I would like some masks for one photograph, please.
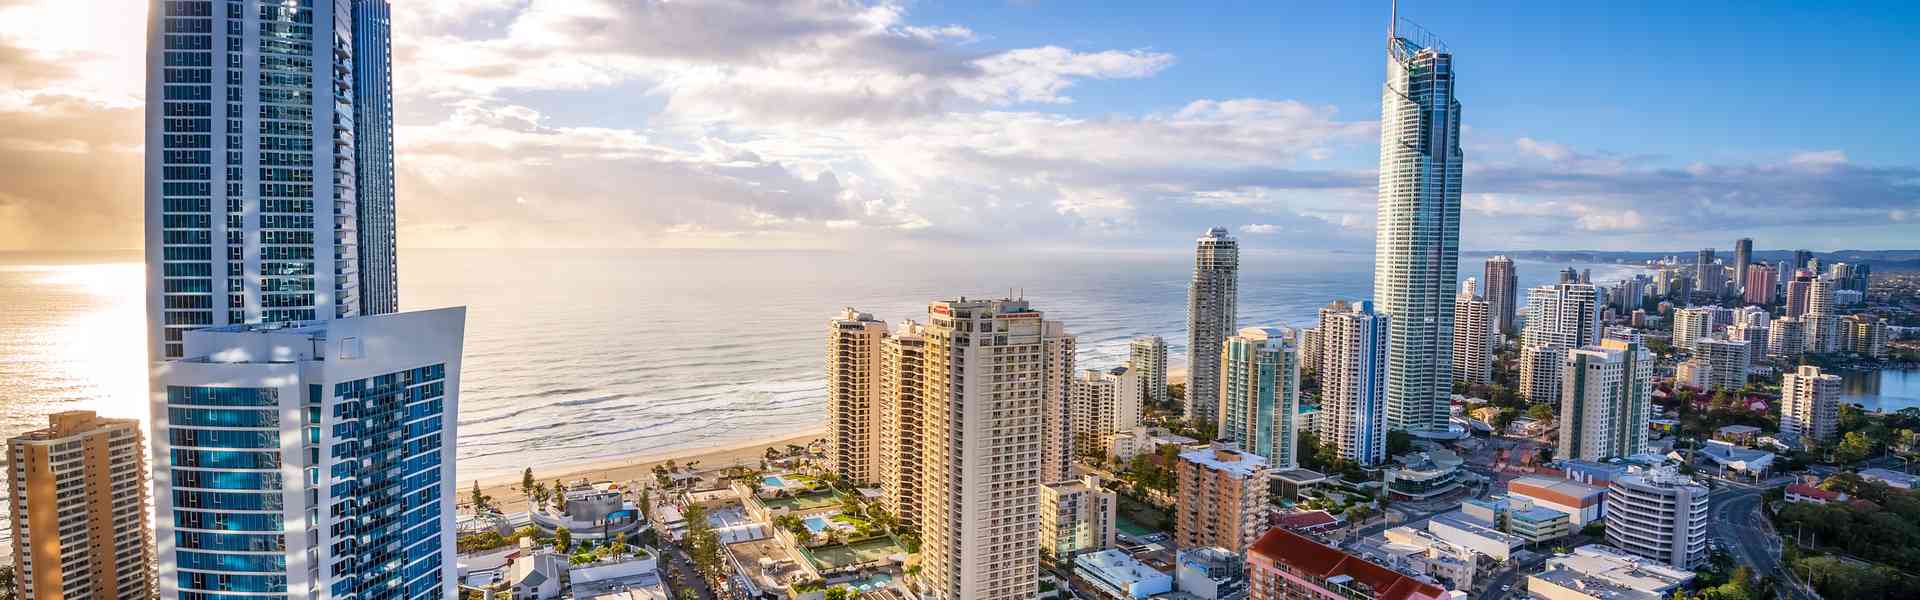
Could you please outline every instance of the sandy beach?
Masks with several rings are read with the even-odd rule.
[[[718,448],[694,449],[646,455],[579,466],[543,469],[541,465],[526,465],[533,468],[535,479],[548,486],[556,479],[571,481],[583,479],[594,481],[622,481],[651,479],[653,467],[671,460],[683,465],[695,461],[701,469],[740,465],[758,466],[768,447],[784,450],[788,444],[804,446],[825,436],[824,427],[790,437],[770,439]],[[492,497],[501,510],[508,513],[523,511],[527,508],[527,496],[517,489],[521,478],[516,476],[479,481],[483,492]],[[470,497],[473,480],[461,481],[458,487],[458,502],[463,508]]]

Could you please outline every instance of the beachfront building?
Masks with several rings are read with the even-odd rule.
[[[1628,553],[1662,563],[1677,569],[1690,570],[1706,559],[1709,520],[1708,509],[1708,490],[1668,465],[1651,469],[1632,468],[1628,474],[1613,480],[1609,488],[1605,511],[1605,534],[1609,544]]]
[[[1232,443],[1241,450],[1265,457],[1277,471],[1297,468],[1296,446],[1299,393],[1299,375],[1297,333],[1291,329],[1280,327],[1250,327],[1240,329],[1237,334],[1224,342],[1221,354],[1221,439]]]
[[[1460,147],[1460,104],[1455,97],[1451,53],[1435,36],[1409,32],[1409,36],[1388,35],[1386,80],[1381,89],[1382,106],[1374,286],[1374,308],[1390,318],[1386,386],[1387,428],[1415,432],[1447,432],[1454,316],[1452,292],[1457,280],[1463,156]]]
[[[1266,458],[1216,443],[1210,447],[1181,452],[1175,469],[1179,493],[1176,500],[1174,540],[1179,547],[1218,546],[1242,553],[1267,526],[1270,507],[1268,499],[1271,469]]]
[[[1250,600],[1351,600],[1361,598],[1384,600],[1439,600],[1450,597],[1446,590],[1318,542],[1286,529],[1276,528],[1266,532],[1249,550],[1247,561]]]
[[[334,599],[363,590],[387,590],[386,598],[449,598],[456,595],[454,450],[465,308],[447,308],[291,324],[220,326],[185,333],[181,358],[155,366],[152,393],[152,460],[169,467],[152,470],[159,591],[161,600],[193,600],[234,593]]]
[[[1039,488],[1039,539],[1041,558],[1057,564],[1081,553],[1112,548],[1116,545],[1117,495],[1104,487],[1098,477],[1086,476],[1079,479],[1042,484]]]
[[[1043,434],[1041,448],[1040,481],[1055,481],[1070,478],[1072,465],[1076,454],[1073,396],[1077,339],[1066,331],[1063,323],[1056,321],[1044,321],[1041,325],[1043,376],[1041,387]],[[1136,392],[1129,392],[1135,397],[1130,405],[1133,420],[1137,422],[1140,411]],[[1116,414],[1129,409],[1119,406],[1116,398]]]
[[[1035,457],[1034,452],[1045,448],[1045,388],[1050,384],[1048,358],[1058,326],[1023,299],[984,300],[961,298],[930,303],[925,338],[925,372],[942,376],[927,378],[924,403],[922,512],[918,524],[923,538],[919,580],[923,598],[934,600],[1002,600],[1031,598],[1037,594],[1039,522],[1036,491],[1041,482],[1042,466],[1052,455]]]
[[[11,535],[12,563],[0,567],[12,570],[19,598],[89,598],[103,600],[144,600],[153,594],[151,537],[147,522],[146,449],[139,420],[101,418],[91,411],[63,411],[48,416],[48,426],[19,434],[7,440],[8,494],[13,500],[8,519]]]
[[[923,454],[922,428],[926,386],[924,326],[908,319],[882,341],[880,378],[881,390],[877,413],[879,424],[879,444],[876,477],[882,491],[881,506],[903,523],[916,523],[920,513]]]
[[[1566,351],[1597,344],[1602,332],[1601,308],[1603,303],[1598,288],[1590,284],[1562,283],[1554,285],[1536,287],[1528,291],[1527,318],[1522,334],[1520,395],[1530,402],[1539,403],[1557,402],[1561,394],[1561,371]]]
[[[1475,296],[1470,287],[1474,280],[1469,279],[1454,300],[1455,324],[1453,335],[1453,380],[1477,385],[1491,383],[1492,358],[1499,335],[1493,322],[1492,305],[1488,300]]]
[[[1238,241],[1224,227],[1213,227],[1196,240],[1195,264],[1189,290],[1188,313],[1188,345],[1189,365],[1184,414],[1193,425],[1205,429],[1213,429],[1219,426],[1218,408],[1220,367],[1217,350],[1237,326],[1237,300],[1239,261]]]
[[[1081,371],[1072,381],[1070,422],[1074,430],[1073,442],[1077,452],[1094,453],[1101,450],[1107,437],[1114,433],[1133,430],[1139,427],[1142,409],[1138,374],[1128,367],[1115,367],[1107,369],[1090,369]]]
[[[1140,336],[1129,341],[1129,355],[1127,368],[1136,374],[1143,404],[1163,405],[1169,401],[1168,380],[1168,354],[1166,342],[1160,336]]]
[[[1555,453],[1556,459],[1597,461],[1647,452],[1649,433],[1648,421],[1654,408],[1651,402],[1651,382],[1654,360],[1653,354],[1636,343],[1607,339],[1599,345],[1567,351],[1562,369],[1563,391],[1560,401],[1559,441]]]
[[[1320,375],[1321,401],[1316,430],[1322,442],[1334,444],[1341,458],[1365,465],[1377,464],[1385,459],[1385,395],[1390,317],[1373,312],[1371,301],[1353,304],[1339,303],[1321,310],[1322,359]]]
[[[388,71],[390,51],[387,1],[258,3],[246,9],[215,2],[148,2],[145,138],[145,237],[148,355],[157,360],[185,357],[184,331],[205,327],[267,322],[304,322],[392,312],[398,308],[394,270],[392,107]]]
[[[1819,366],[1801,365],[1794,372],[1783,375],[1781,387],[1781,412],[1780,429],[1783,434],[1792,434],[1807,442],[1831,442],[1837,431],[1842,378],[1836,375],[1823,373]]]
[[[829,321],[826,351],[828,470],[850,482],[869,483],[877,481],[879,434],[878,406],[882,401],[881,372],[882,342],[888,335],[887,325],[870,314],[846,308]]]

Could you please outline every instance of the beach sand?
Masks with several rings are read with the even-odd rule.
[[[540,465],[530,465],[537,481],[549,486],[557,479],[573,482],[582,479],[593,481],[614,481],[651,480],[653,466],[672,460],[681,465],[696,461],[702,470],[739,465],[758,466],[769,446],[784,451],[788,444],[805,446],[826,436],[822,428],[795,436],[744,443],[720,448],[694,449],[639,456],[585,465],[544,470]],[[527,510],[527,497],[519,489],[520,475],[478,481],[484,493],[491,497],[503,512],[512,513]],[[467,507],[474,481],[468,480],[459,483],[457,501],[462,508]]]

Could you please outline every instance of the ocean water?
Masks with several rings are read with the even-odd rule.
[[[462,481],[510,475],[529,465],[543,471],[609,459],[780,438],[820,427],[823,420],[825,321],[845,305],[888,319],[924,318],[926,302],[935,298],[1022,295],[1079,337],[1081,367],[1113,366],[1124,360],[1128,338],[1150,333],[1167,339],[1175,365],[1184,361],[1186,287],[1192,263],[1184,247],[1160,253],[1101,254],[989,252],[978,256],[749,251],[408,250],[401,253],[402,309],[469,306],[459,425],[458,469]],[[79,407],[117,416],[146,417],[142,271],[138,254],[0,254],[0,383],[0,436],[44,425],[44,414]],[[1370,296],[1371,256],[1249,250],[1242,257],[1240,324],[1310,326],[1318,308],[1335,299]],[[1520,263],[1522,287],[1553,281],[1560,264]],[[1631,269],[1616,265],[1574,265],[1594,268],[1594,279],[1608,282]],[[1480,257],[1464,259],[1462,277],[1480,274]]]

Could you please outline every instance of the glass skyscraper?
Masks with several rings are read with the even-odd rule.
[[[152,391],[153,475],[159,595],[162,600],[407,600],[455,597],[454,460],[464,307],[278,325],[229,325],[190,331],[182,335],[185,358],[158,367]]]
[[[1455,99],[1452,55],[1441,41],[1410,23],[1395,23],[1388,35],[1386,81],[1383,85],[1374,302],[1375,309],[1390,318],[1385,422],[1390,429],[1418,432],[1444,431],[1448,425],[1454,297],[1459,245],[1462,157],[1459,139],[1461,104]]]
[[[150,5],[146,126],[146,237],[150,356],[155,360],[182,357],[184,330],[230,324],[321,320],[394,311],[392,125],[386,0],[325,0],[314,2],[243,0],[153,0]]]
[[[1217,431],[1221,424],[1218,408],[1220,401],[1220,353],[1224,340],[1235,332],[1237,325],[1238,243],[1224,227],[1214,227],[1196,240],[1195,265],[1189,289],[1188,320],[1188,382],[1184,407],[1186,419],[1196,427]]]

